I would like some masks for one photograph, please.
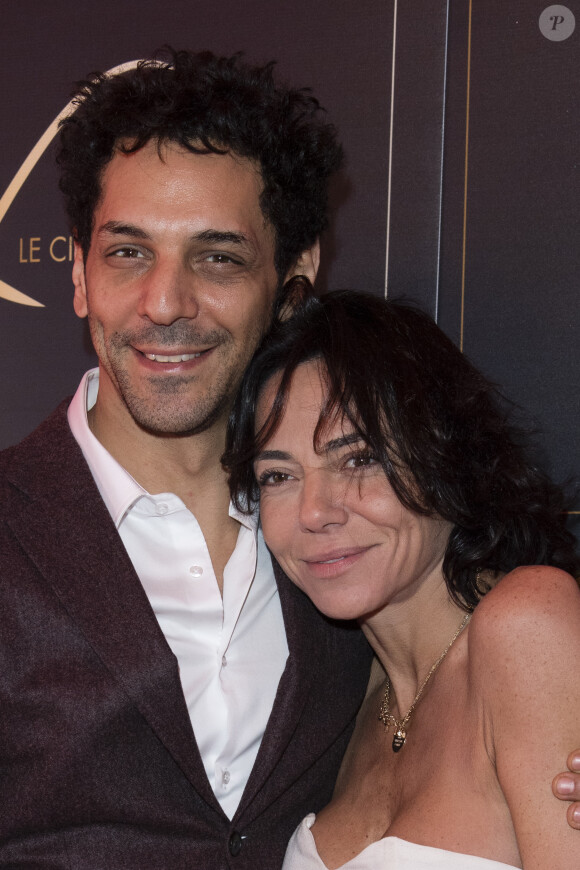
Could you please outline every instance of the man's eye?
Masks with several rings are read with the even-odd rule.
[[[207,256],[206,260],[211,263],[240,265],[240,261],[234,258],[230,255],[223,253],[216,253]]]
[[[270,486],[278,486],[286,482],[291,479],[291,475],[284,472],[273,470],[265,471],[258,476],[258,484],[260,488]]]
[[[119,258],[136,259],[144,256],[142,252],[138,249],[129,246],[117,249],[111,252],[110,256],[114,258]]]

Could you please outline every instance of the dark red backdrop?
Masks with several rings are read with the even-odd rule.
[[[281,74],[296,84],[310,84],[340,129],[348,157],[346,170],[333,189],[333,226],[326,240],[320,287],[352,286],[379,294],[387,291],[418,298],[471,357],[517,401],[528,408],[543,431],[546,456],[558,478],[580,471],[576,441],[580,409],[577,289],[580,285],[578,168],[580,3],[575,0],[551,15],[559,36],[577,19],[578,27],[563,40],[538,25],[549,4],[530,0],[449,0],[390,0],[248,1],[194,2],[142,0],[138,3],[23,0],[2,9],[0,195],[6,191],[32,148],[67,101],[71,83],[88,72],[149,55],[162,44],[228,53],[242,49],[256,62],[277,58]],[[9,300],[0,284],[0,341],[3,348],[0,387],[0,447],[18,440],[72,390],[93,359],[84,326],[73,314],[67,237],[50,146],[17,192],[12,205],[0,219],[0,281],[44,305],[40,308]]]

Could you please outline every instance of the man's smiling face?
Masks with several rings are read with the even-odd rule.
[[[261,174],[249,160],[228,154],[194,154],[172,143],[160,147],[154,140],[132,155],[116,153],[103,172],[101,197],[95,211],[91,245],[85,262],[78,248],[73,269],[76,314],[87,317],[100,368],[98,407],[107,403],[107,414],[113,414],[122,426],[129,416],[145,429],[160,434],[187,434],[225,423],[232,399],[248,362],[270,322],[273,303],[279,279],[274,265],[275,234],[260,209]]]

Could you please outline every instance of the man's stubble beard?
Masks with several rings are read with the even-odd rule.
[[[177,323],[167,327],[152,326],[138,334],[127,332],[114,332],[105,343],[98,325],[89,318],[89,324],[94,346],[101,364],[106,370],[121,399],[135,423],[144,430],[154,435],[181,437],[202,433],[221,422],[225,425],[234,397],[253,352],[262,336],[262,332],[257,329],[248,337],[244,347],[232,356],[234,343],[230,334],[225,330],[213,330],[203,333],[184,324]],[[213,380],[204,386],[203,377],[195,374],[179,376],[145,376],[136,383],[123,363],[123,359],[132,343],[149,344],[161,352],[165,346],[168,350],[180,344],[187,346],[213,346],[213,353],[221,356],[224,364],[215,370]],[[147,392],[138,390],[140,384]]]
[[[218,382],[203,394],[194,396],[189,402],[187,396],[192,384],[192,378],[172,378],[171,383],[167,383],[168,378],[157,378],[153,376],[145,382],[152,388],[147,396],[142,398],[133,388],[130,377],[125,371],[121,370],[116,375],[117,384],[122,399],[132,418],[144,430],[154,435],[182,437],[198,434],[208,430],[221,419],[226,421],[237,385],[230,389],[227,384]],[[185,393],[181,399],[179,393]]]

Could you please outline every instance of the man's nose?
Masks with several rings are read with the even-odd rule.
[[[333,525],[341,525],[346,522],[348,514],[346,503],[346,489],[343,481],[336,481],[333,474],[320,471],[305,474],[300,498],[299,517],[302,528],[309,531],[322,531]]]
[[[199,311],[199,299],[196,284],[199,279],[182,263],[170,260],[159,262],[143,277],[139,302],[139,314],[146,317],[154,323],[168,325],[182,318],[195,318]]]

